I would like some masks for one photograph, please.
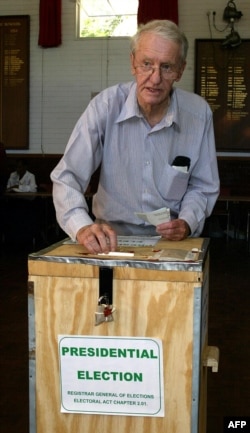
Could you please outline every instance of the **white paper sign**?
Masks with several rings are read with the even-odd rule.
[[[152,338],[72,336],[61,335],[58,337],[59,347],[60,375],[61,389],[61,412],[118,415],[164,417],[163,356],[161,340]]]

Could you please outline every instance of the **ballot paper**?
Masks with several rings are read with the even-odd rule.
[[[118,246],[129,246],[133,247],[146,246],[154,246],[161,238],[161,236],[124,236],[118,235],[117,240]]]
[[[144,213],[140,213],[136,212],[135,214],[140,218],[149,223],[155,226],[156,226],[162,223],[170,221],[171,217],[170,216],[170,209],[165,207],[164,207],[157,210],[150,212]]]
[[[117,238],[117,243],[120,248],[120,246],[135,247],[150,246],[154,246],[161,238],[162,237],[157,235],[155,236],[140,236],[132,235],[126,236],[118,235]],[[77,241],[73,241],[72,239],[68,238],[63,242],[64,245],[71,244],[77,244]]]

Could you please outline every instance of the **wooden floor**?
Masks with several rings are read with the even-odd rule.
[[[209,345],[219,346],[220,352],[219,373],[208,372],[207,416],[207,433],[223,433],[223,416],[250,416],[250,268],[250,259],[244,241],[235,241],[231,240],[227,243],[224,239],[211,239],[210,292],[209,323]],[[28,365],[28,323],[27,300],[27,259],[28,253],[35,250],[32,245],[12,245],[2,247],[0,258],[0,349],[1,353],[0,384],[0,427],[1,433],[29,433]]]

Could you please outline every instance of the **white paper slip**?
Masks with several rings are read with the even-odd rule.
[[[142,246],[154,246],[161,238],[161,236],[126,236],[118,235],[117,239],[118,245],[119,246],[139,247]]]
[[[126,252],[114,251],[110,251],[112,252],[104,253],[98,253],[98,255],[106,255],[114,257],[133,257],[134,255],[134,253]]]
[[[145,213],[135,213],[138,217],[151,224],[155,226],[156,226],[162,223],[167,222],[171,220],[170,213],[170,209],[165,207],[162,208],[151,212]]]

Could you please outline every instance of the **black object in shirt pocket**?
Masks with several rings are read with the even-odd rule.
[[[190,167],[190,158],[185,156],[180,156],[182,155],[178,156],[173,160],[172,165],[172,166],[181,167],[187,167],[188,170]]]

